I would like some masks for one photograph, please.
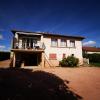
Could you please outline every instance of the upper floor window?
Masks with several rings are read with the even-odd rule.
[[[75,41],[74,40],[70,40],[70,47],[75,47]]]
[[[67,43],[65,39],[61,39],[60,46],[62,47],[66,47],[67,45]]]
[[[52,38],[51,41],[51,46],[56,47],[58,46],[58,42],[57,39]]]

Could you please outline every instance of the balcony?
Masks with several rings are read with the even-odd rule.
[[[44,43],[39,42],[41,41],[36,42],[38,41],[33,42],[31,41],[29,42],[18,42],[20,43],[16,42],[15,41],[13,48],[12,47],[11,51],[16,52],[44,52],[45,47]]]
[[[28,50],[24,49],[11,49],[12,52],[20,52],[31,53],[36,52],[34,53],[39,53],[44,52],[44,49],[26,49]]]

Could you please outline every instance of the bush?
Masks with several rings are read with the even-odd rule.
[[[79,59],[73,56],[68,56],[67,58],[63,58],[60,62],[60,64],[59,62],[60,66],[65,67],[67,66],[72,67],[77,66],[79,62]]]

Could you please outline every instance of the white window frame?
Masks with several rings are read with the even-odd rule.
[[[51,38],[51,46],[54,47],[58,47],[58,39],[54,38]]]
[[[60,43],[60,47],[67,47],[67,41],[65,39],[61,39]]]
[[[75,40],[70,40],[70,47],[75,47]]]

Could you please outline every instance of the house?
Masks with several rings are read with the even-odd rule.
[[[83,53],[88,54],[99,53],[100,55],[100,48],[92,47],[84,47],[86,46],[82,47]]]
[[[57,34],[48,33],[44,32],[28,32],[24,31],[12,30],[12,32],[14,36],[12,41],[11,58],[11,64],[14,68],[15,66],[20,67],[26,67],[24,68],[30,67],[30,68],[34,66],[35,68],[35,66],[45,67],[59,66],[59,61],[63,60],[61,59],[70,55],[74,55],[75,57],[79,58],[80,65],[81,64],[83,63],[82,50],[82,41],[84,38],[85,37],[75,36],[69,36]]]

